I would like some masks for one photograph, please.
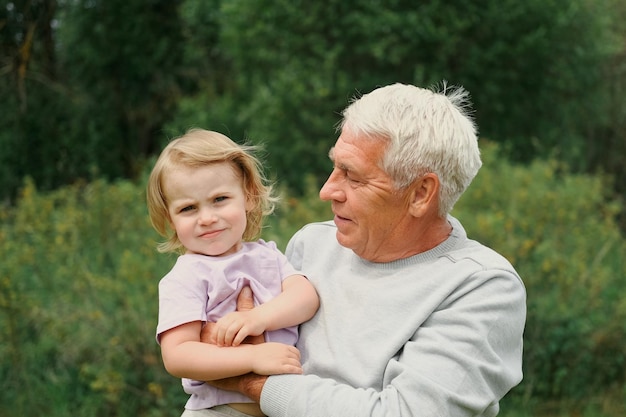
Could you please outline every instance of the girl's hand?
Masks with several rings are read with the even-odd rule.
[[[300,361],[300,353],[298,349],[292,346],[280,343],[270,342],[254,346],[255,352],[253,356],[252,368],[252,372],[261,375],[290,374],[301,374],[303,373]]]
[[[237,301],[237,311],[241,312],[253,310],[254,306],[254,303],[252,291],[249,287],[243,287],[239,295]],[[202,342],[218,345],[218,335],[217,337],[218,329],[216,323],[208,322],[207,321],[201,331],[200,338]],[[260,334],[259,336],[248,336],[241,343],[256,344],[265,343],[264,335]]]
[[[241,344],[247,336],[258,336],[263,334],[267,326],[261,319],[254,309],[247,311],[238,311],[230,313],[219,319],[216,324],[216,344],[219,346],[237,346]]]

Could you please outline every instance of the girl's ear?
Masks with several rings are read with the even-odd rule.
[[[437,175],[433,173],[428,173],[415,181],[411,188],[412,189],[409,196],[409,212],[416,217],[421,217],[433,210],[438,211],[438,196],[440,185]]]
[[[164,220],[165,225],[170,227],[170,228],[174,229],[174,225],[170,214],[169,209],[167,206],[165,209],[164,216],[165,222]]]
[[[246,196],[245,207],[246,212],[248,212],[252,211],[255,207],[256,205],[254,199],[249,196]]]

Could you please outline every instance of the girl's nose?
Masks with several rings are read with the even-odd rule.
[[[207,208],[204,208],[200,210],[200,211],[198,219],[198,223],[204,225],[210,224],[216,221],[217,217],[214,211]]]

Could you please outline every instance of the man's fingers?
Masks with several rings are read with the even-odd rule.
[[[249,286],[245,286],[241,290],[237,300],[237,311],[243,311],[250,310],[254,308],[254,302],[252,290]],[[265,342],[264,334],[261,334],[257,336],[248,336],[240,343],[253,344],[260,344]]]
[[[213,344],[217,344],[217,340],[216,335],[217,331],[215,323],[209,322],[207,322],[201,331],[200,338],[202,342],[207,343]]]
[[[265,343],[265,339],[264,334],[260,334],[262,335],[254,336],[248,336],[244,339],[242,343],[251,344],[258,344]]]
[[[252,291],[249,286],[242,287],[242,289],[238,297],[237,302],[237,311],[243,311],[250,310],[254,308],[254,303]]]

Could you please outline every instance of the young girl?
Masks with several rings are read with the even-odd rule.
[[[293,268],[273,242],[253,241],[260,233],[263,216],[271,212],[275,199],[261,172],[258,160],[252,156],[253,147],[238,145],[221,133],[194,129],[167,145],[156,162],[148,182],[147,197],[151,221],[156,230],[168,239],[157,247],[160,252],[177,252],[181,254],[173,268],[159,283],[159,314],[157,334],[165,367],[171,375],[183,378],[183,387],[190,396],[182,416],[262,415],[259,407],[248,398],[238,393],[220,390],[204,382],[252,372],[265,375],[302,372],[299,351],[293,346],[297,339],[297,325],[311,318],[319,307],[319,301],[315,290],[308,280]],[[250,311],[236,312],[236,300],[241,289],[248,285],[254,293],[256,307]],[[216,322],[217,344],[202,343],[199,335],[206,322]],[[265,334],[265,344],[243,344],[244,337]]]

